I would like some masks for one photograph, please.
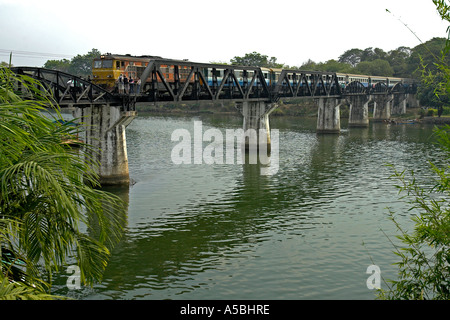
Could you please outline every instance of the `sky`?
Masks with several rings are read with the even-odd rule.
[[[0,0],[0,61],[8,62],[12,51],[12,64],[16,66],[42,66],[48,60],[70,59],[78,54],[85,54],[94,48],[104,53],[140,55],[154,55],[172,59],[188,59],[195,62],[229,62],[233,57],[255,52],[277,58],[277,62],[293,66],[300,66],[309,59],[320,62],[336,59],[347,50],[354,48],[363,49],[374,47],[388,51],[404,46],[412,48],[435,37],[447,37],[446,30],[448,26],[439,16],[432,0],[207,0],[134,0],[130,1],[102,0]]]

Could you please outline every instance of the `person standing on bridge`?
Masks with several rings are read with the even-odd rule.
[[[123,81],[125,89],[125,93],[128,94],[129,94],[129,81],[126,75],[124,75]]]
[[[129,83],[130,94],[133,94],[134,92],[134,82],[132,76],[130,76]]]
[[[136,85],[137,83],[136,89],[136,93],[139,94],[140,92],[141,80],[139,77],[137,81]]]
[[[121,73],[120,76],[118,78],[117,83],[118,81],[118,86],[119,94],[123,94],[124,92],[124,85],[123,76]]]

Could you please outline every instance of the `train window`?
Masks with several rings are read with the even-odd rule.
[[[95,60],[94,63],[94,68],[101,68],[102,65],[102,61],[100,60]]]
[[[120,61],[116,61],[116,69],[120,69]]]
[[[103,68],[112,68],[113,66],[113,60],[103,60]]]

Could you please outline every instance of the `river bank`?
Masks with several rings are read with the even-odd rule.
[[[234,102],[204,102],[201,101],[197,102],[137,105],[136,108],[137,112],[159,115],[181,116],[190,115],[204,115],[208,114],[225,115],[236,115],[237,113]],[[306,100],[294,99],[291,101],[279,101],[279,107],[272,112],[271,117],[300,117],[313,118],[317,117],[317,104],[312,100]],[[393,124],[410,123],[443,124],[450,124],[450,116],[423,116],[423,110],[420,108],[407,108],[406,113],[401,115],[391,115],[389,122]],[[340,114],[341,120],[349,118],[349,106],[344,104],[340,108]],[[73,108],[64,108],[61,113],[72,113]],[[369,107],[369,118],[372,118],[373,112],[373,107]]]
[[[145,105],[138,105],[136,108],[138,112],[151,113],[161,115],[200,115],[204,114],[235,115],[237,111],[234,102],[211,102],[174,103]],[[312,100],[293,99],[286,101],[280,101],[278,108],[272,112],[271,117],[281,117],[285,116],[304,117],[317,117],[317,104]],[[421,108],[408,108],[406,114],[400,115],[392,115],[391,119],[393,123],[401,123],[406,121],[410,122],[412,121],[430,123],[450,123],[450,118],[443,117],[439,118],[433,116],[421,117]],[[341,119],[349,119],[349,106],[344,104],[340,108],[340,115]],[[373,106],[369,106],[369,117],[372,118],[373,112]]]
[[[145,105],[139,105],[136,107],[137,111],[164,114],[236,114],[235,102],[231,101],[223,101],[217,102],[205,101],[197,101],[199,102],[179,103],[151,104]],[[311,116],[313,117],[317,115],[317,106],[313,100],[307,100],[293,99],[290,101],[280,101],[278,108],[274,110],[271,116]],[[345,113],[345,108],[343,108],[343,109]]]

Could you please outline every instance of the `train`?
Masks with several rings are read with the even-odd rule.
[[[392,77],[374,76],[355,74],[341,73],[336,73],[337,80],[339,84],[344,89],[349,83],[358,81],[365,87],[372,86],[372,87],[381,82],[384,83],[388,83],[390,88],[401,82],[406,79],[396,77]],[[268,85],[276,84],[278,81],[280,76],[283,69],[265,68],[261,68],[262,71]],[[288,74],[288,78],[291,83],[293,82],[292,75]],[[312,82],[310,78],[308,78],[308,82]],[[323,75],[325,81],[326,76],[327,75]]]
[[[92,73],[93,73],[92,82],[112,92],[117,92],[117,81],[120,75],[124,75],[129,79],[140,79],[144,71],[152,59],[162,59],[158,56],[151,56],[147,55],[143,56],[121,55],[109,53],[94,59]],[[380,82],[387,83],[391,87],[404,80],[403,78],[362,75],[342,73],[336,73],[337,80],[341,88],[345,88],[349,83],[357,81],[366,87],[375,85]],[[181,81],[185,82],[190,73],[190,66],[179,64],[174,60],[174,65],[161,65],[160,69],[167,82],[175,82],[173,69],[178,65],[178,73]],[[217,80],[220,84],[223,77],[226,67],[224,64],[223,68],[203,68],[203,76],[210,86]],[[278,81],[281,73],[283,69],[269,68],[262,67],[261,70],[267,85],[274,86]],[[242,85],[246,78],[249,82],[253,76],[253,70],[235,70],[236,80]],[[293,82],[292,75],[288,74],[289,81]],[[193,78],[188,81],[194,82]],[[308,78],[308,83],[312,80]]]

